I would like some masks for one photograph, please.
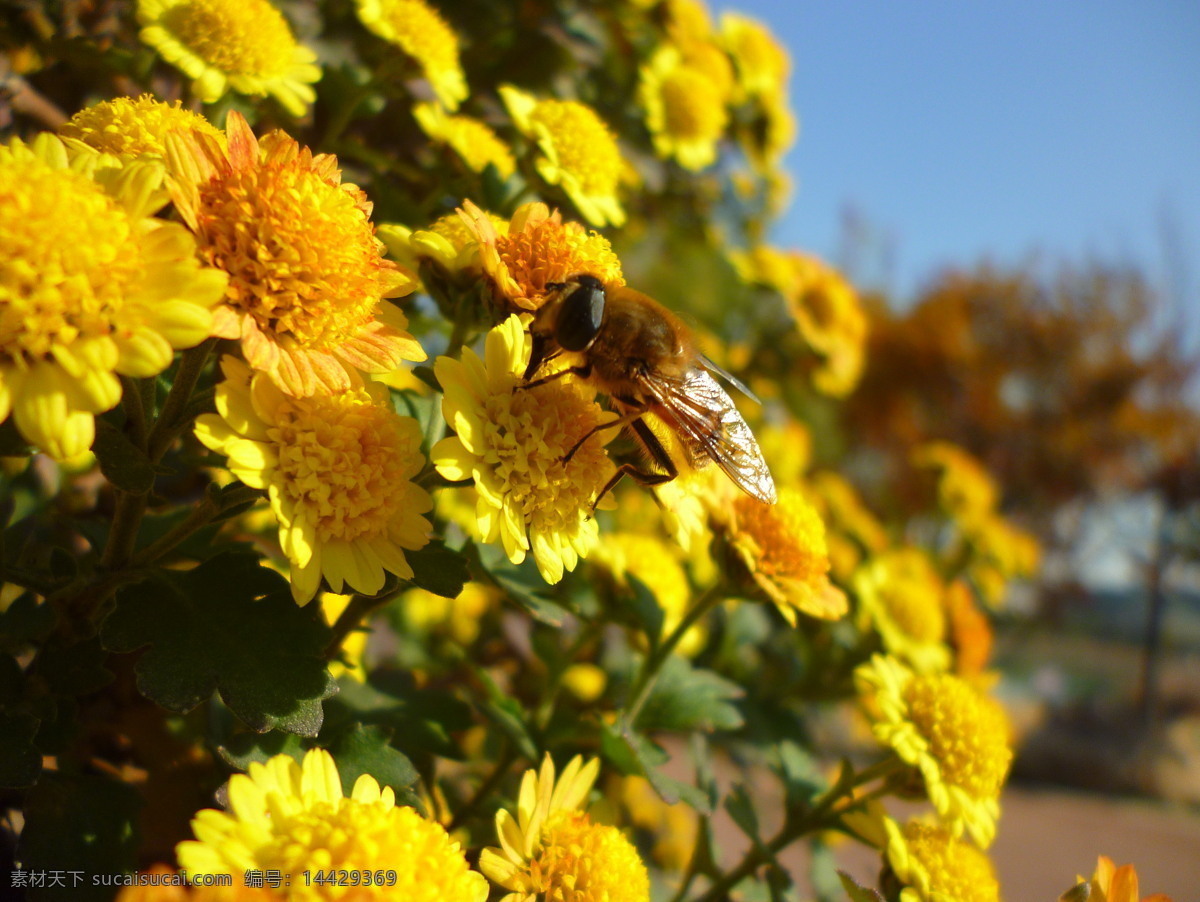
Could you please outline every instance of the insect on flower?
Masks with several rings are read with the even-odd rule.
[[[594,275],[583,273],[546,286],[552,291],[532,323],[533,347],[525,378],[531,379],[543,364],[563,351],[580,353],[584,363],[526,383],[529,388],[570,373],[588,380],[609,397],[622,416],[617,422],[628,426],[660,473],[646,473],[630,463],[622,464],[597,498],[602,498],[624,474],[647,486],[665,484],[676,477],[680,469],[643,418],[647,413],[659,418],[678,438],[691,466],[698,468],[714,461],[738,487],[761,502],[772,504],[776,501],[775,485],[755,438],[724,389],[710,373],[716,373],[753,398],[745,386],[697,350],[690,330],[678,317],[649,296],[624,286],[608,287]],[[587,433],[568,454],[568,458],[599,428]]]

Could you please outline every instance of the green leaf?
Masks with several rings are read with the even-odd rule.
[[[52,694],[68,696],[79,696],[95,692],[112,681],[113,675],[105,666],[107,655],[98,638],[93,638],[69,645],[64,645],[60,642],[51,642],[44,646],[37,655],[33,669],[45,682]]]
[[[784,784],[788,806],[808,803],[828,786],[828,782],[817,759],[797,744],[788,739],[778,744],[779,761],[777,771]]]
[[[251,763],[263,763],[279,754],[286,754],[300,762],[306,750],[302,739],[294,734],[276,731],[263,734],[253,733],[240,733],[215,749],[217,756],[229,766],[240,771],[246,771]]]
[[[97,417],[95,439],[92,447],[101,471],[107,480],[120,490],[133,494],[146,494],[152,489],[156,470],[144,451],[133,444],[124,432],[103,419]]]
[[[884,897],[874,890],[861,886],[845,872],[838,870],[838,875],[844,888],[852,902],[884,902]]]
[[[744,694],[738,685],[710,671],[693,667],[687,660],[679,656],[672,656],[663,664],[658,680],[637,719],[637,726],[644,730],[693,730],[738,729],[744,722],[739,710],[728,701]]]
[[[375,671],[366,684],[344,679],[340,693],[326,704],[326,726],[323,735],[333,736],[357,723],[380,726],[389,732],[391,745],[411,757],[430,754],[453,759],[461,758],[461,751],[450,735],[468,728],[473,722],[470,706],[446,690],[417,688],[410,673]]]
[[[42,754],[34,742],[39,726],[37,718],[27,714],[12,714],[0,712],[0,786],[10,788],[20,788],[33,785],[42,769]]]
[[[739,783],[733,787],[725,802],[725,808],[735,823],[756,845],[761,843],[760,828],[758,819],[753,802],[744,784]]]
[[[325,667],[323,654],[330,637],[328,628],[314,620],[311,612],[295,605],[285,580],[273,571],[260,567],[254,554],[223,553],[186,572],[167,572],[119,592],[114,609],[101,626],[101,639],[108,650],[125,653],[149,645],[136,666],[138,688],[142,694],[170,710],[183,713],[199,705],[216,690],[233,713],[255,731],[278,729],[314,737],[322,724],[322,701],[337,690]]]
[[[382,786],[393,788],[400,804],[420,807],[419,799],[411,787],[419,780],[419,774],[409,758],[390,745],[391,730],[355,723],[328,748],[335,758],[346,796],[350,794],[358,778],[365,774],[371,776]]]
[[[531,760],[539,759],[538,746],[531,734],[527,723],[528,715],[524,708],[518,700],[506,694],[496,683],[486,671],[481,668],[475,668],[474,673],[483,685],[487,696],[484,700],[476,702],[481,712],[500,728],[515,745],[522,755]]]
[[[30,897],[34,899],[63,900],[110,900],[113,894],[112,887],[93,886],[92,875],[113,874],[135,870],[137,845],[136,819],[141,800],[136,790],[128,784],[94,775],[68,775],[61,773],[45,773],[26,796],[25,823],[17,850],[17,860],[25,870],[66,870],[65,887],[44,887]],[[78,885],[74,885],[73,873],[81,875]]]
[[[446,547],[442,542],[434,540],[423,548],[415,551],[406,551],[405,555],[414,573],[412,582],[419,587],[439,596],[452,599],[457,597],[470,577],[467,560],[463,555]]]
[[[810,844],[809,881],[819,902],[840,902],[842,895],[837,863],[833,851],[828,844],[817,837]]]
[[[657,647],[661,638],[664,621],[664,612],[652,591],[636,576],[631,573],[626,575],[631,591],[632,597],[629,602],[629,609],[635,616],[637,625],[641,628],[649,641],[651,651]]]
[[[485,574],[515,602],[537,620],[550,626],[561,627],[569,614],[566,609],[542,595],[541,591],[545,589],[545,582],[541,578],[532,559],[528,557],[522,566],[512,565],[505,556],[502,550],[494,546],[473,543],[465,549]]]
[[[712,813],[707,794],[696,786],[668,776],[660,769],[670,758],[666,751],[644,735],[620,729],[616,725],[602,724],[601,729],[601,754],[615,766],[623,775],[636,775],[646,777],[665,802],[671,805],[682,800],[702,814]]]
[[[415,419],[419,424],[421,435],[428,438],[431,434],[431,429],[435,420],[441,418],[441,403],[442,399],[440,394],[420,394],[410,389],[392,391],[393,407],[398,414]]]

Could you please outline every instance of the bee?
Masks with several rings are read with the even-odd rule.
[[[647,413],[658,417],[678,438],[690,465],[699,468],[713,461],[738,487],[761,502],[772,504],[777,500],[774,482],[756,440],[727,393],[710,373],[716,373],[753,398],[747,388],[697,350],[691,331],[678,317],[649,296],[625,286],[608,287],[594,275],[584,273],[569,276],[565,282],[547,284],[550,294],[532,322],[533,351],[525,375],[528,388],[571,373],[587,380],[608,396],[621,415],[616,423],[628,426],[661,473],[646,473],[630,463],[622,464],[597,498],[601,498],[626,474],[644,485],[660,485],[678,477],[678,466],[643,418]],[[535,380],[538,368],[564,350],[582,355],[584,363]],[[568,460],[590,436],[615,424],[608,423],[585,434],[567,455]]]

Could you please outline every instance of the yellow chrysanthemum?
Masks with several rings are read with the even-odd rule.
[[[284,16],[266,0],[138,0],[137,17],[141,26],[140,39],[158,51],[161,56],[193,79],[193,92],[204,103],[214,103],[229,89],[242,94],[274,97],[292,116],[301,117],[316,97],[312,85],[322,77],[314,52],[296,41]]]
[[[616,286],[624,284],[620,263],[607,239],[575,222],[563,223],[558,211],[551,212],[544,203],[523,204],[514,214],[506,229],[497,229],[493,218],[467,200],[463,206],[464,221],[470,225],[478,243],[482,268],[488,279],[497,307],[504,313],[536,310],[546,301],[546,284],[562,281],[572,274],[591,273],[607,285]]]
[[[181,225],[152,218],[163,177],[162,165],[151,161],[122,164],[79,143],[71,150],[58,136],[42,134],[29,146],[17,140],[0,148],[0,344],[0,421],[13,414],[18,431],[30,442],[61,461],[87,452],[94,438],[94,415],[116,406],[123,394],[118,376],[150,377],[168,368],[176,349],[193,346],[211,334],[214,308],[225,289],[226,274],[199,266],[194,239]]]
[[[970,524],[990,514],[997,505],[999,492],[994,480],[980,461],[964,449],[949,442],[935,441],[920,446],[912,452],[911,459],[915,466],[938,470],[938,494],[939,504],[946,515],[963,524]]]
[[[943,828],[916,820],[909,820],[902,829],[891,817],[883,821],[887,837],[885,855],[890,870],[905,887],[900,893],[900,902],[1000,902],[999,884],[993,866],[987,855],[969,843],[957,838]]]
[[[448,110],[454,111],[469,93],[460,62],[459,42],[456,34],[437,11],[423,0],[356,0],[358,16],[368,29],[400,49],[417,63],[440,103]]]
[[[605,541],[596,551],[594,560],[606,568],[620,585],[627,586],[629,576],[636,578],[652,593],[663,612],[663,635],[669,634],[682,619],[688,608],[692,593],[685,571],[670,547],[657,536],[642,533],[620,532],[606,537]],[[697,623],[686,632],[678,647],[680,653],[689,656],[699,651],[705,641],[706,631],[702,623]]]
[[[371,596],[383,588],[386,571],[408,580],[414,574],[403,553],[426,545],[431,525],[422,515],[433,507],[429,493],[410,481],[425,464],[420,449],[422,434],[417,421],[394,413],[386,387],[373,382],[334,394],[295,399],[281,392],[272,382],[232,357],[221,360],[225,379],[216,390],[217,413],[198,417],[195,434],[207,447],[229,456],[228,468],[247,485],[268,491],[272,509],[280,525],[280,544],[290,563],[293,596],[303,605],[313,598],[323,576],[333,592],[352,591]]]
[[[841,274],[815,257],[795,253],[791,255],[797,278],[796,288],[787,298],[790,310],[806,342],[823,360],[822,366],[813,374],[813,383],[818,390],[836,397],[843,397],[854,388],[862,374],[868,325],[866,315],[853,288]]]
[[[1143,898],[1139,898],[1139,884],[1137,872],[1132,864],[1127,864],[1117,867],[1109,857],[1102,855],[1098,857],[1096,870],[1090,880],[1081,877],[1077,879],[1089,889],[1081,894],[1064,893],[1061,899],[1084,900],[1091,902],[1172,902],[1171,898],[1164,894],[1155,894]]]
[[[823,524],[816,510],[800,490],[790,486],[781,489],[776,505],[765,504],[741,493],[733,497],[727,509],[714,511],[713,515],[731,548],[736,553],[757,586],[779,609],[790,624],[795,625],[797,612],[824,619],[838,619],[848,610],[847,597],[828,580],[830,565]]]
[[[622,226],[625,220],[625,212],[617,196],[625,165],[614,134],[594,110],[578,101],[547,99],[540,100],[507,84],[498,89],[517,128],[538,145],[542,155],[535,161],[538,172],[547,183],[559,186],[573,202],[585,220],[596,226]]]
[[[721,35],[736,69],[738,85],[745,97],[756,97],[786,92],[791,63],[786,50],[765,25],[751,18],[732,12],[725,12],[721,17]]]
[[[184,108],[178,100],[171,104],[159,100],[149,93],[135,98],[120,97],[93,105],[76,113],[58,131],[63,137],[77,139],[98,150],[120,156],[152,155],[164,158],[166,154],[166,135],[174,133],[186,136],[194,130],[205,134],[223,146],[225,135],[202,116]]]
[[[468,224],[458,212],[452,212],[437,219],[425,229],[415,229],[399,224],[382,224],[378,230],[378,235],[385,245],[389,255],[403,267],[416,272],[424,262],[432,264],[444,275],[456,276],[462,272],[473,278],[481,273],[479,236],[473,226]],[[480,213],[488,219],[496,235],[507,234],[508,221],[494,215]]]
[[[1040,557],[1040,546],[1035,536],[1020,529],[1003,517],[994,513],[986,513],[962,525],[964,536],[971,545],[977,557],[993,567],[1006,578],[1030,577],[1036,572]]]
[[[826,516],[826,523],[831,529],[835,529],[851,537],[864,549],[871,552],[881,552],[888,544],[888,535],[882,524],[867,507],[851,483],[835,471],[823,470],[812,475],[809,482],[819,507]]]
[[[853,585],[862,617],[879,633],[885,650],[903,660],[919,672],[945,671],[950,665],[950,652],[945,642],[947,631],[946,614],[943,603],[944,585],[928,556],[919,549],[910,547],[890,551],[874,556],[858,569],[853,578]]]
[[[413,808],[396,806],[392,788],[381,789],[373,777],[360,775],[349,797],[344,796],[336,765],[327,751],[316,749],[307,752],[301,765],[288,755],[277,755],[263,764],[251,763],[248,774],[233,775],[228,784],[229,810],[202,809],[191,822],[196,840],[182,842],[175,849],[181,868],[197,874],[232,874],[238,883],[247,870],[277,871],[290,878],[279,891],[280,899],[309,901],[344,899],[362,900],[403,899],[412,902],[484,902],[489,892],[484,876],[470,870],[459,846],[438,823],[422,818]],[[395,884],[352,887],[311,883],[303,874],[329,870],[380,873],[395,877]]]
[[[699,171],[713,164],[717,157],[717,146],[728,124],[728,115],[722,90],[709,76],[699,69],[685,64],[679,50],[666,44],[658,50],[640,70],[638,97],[656,153],[664,159],[674,159],[685,169]]]
[[[463,587],[459,595],[452,599],[439,596],[422,589],[414,589],[403,596],[401,607],[405,622],[419,632],[426,633],[436,631],[446,634],[461,645],[470,645],[479,635],[483,618],[491,611],[497,608],[503,594],[494,586],[478,582],[468,582]]]
[[[598,758],[584,765],[582,757],[576,755],[556,782],[554,765],[548,754],[539,772],[527,770],[521,784],[516,817],[503,808],[495,816],[499,846],[483,849],[478,866],[491,881],[511,891],[500,902],[649,902],[649,881],[647,871],[632,844],[614,827],[594,823],[581,809],[598,773]]]
[[[878,655],[855,671],[856,684],[867,703],[875,738],[893,749],[902,760],[920,770],[929,797],[944,823],[957,837],[965,828],[983,848],[991,844],[999,811],[999,797],[1012,758],[1008,719],[1001,705],[965,680],[952,674],[915,674],[895,658]]]
[[[519,317],[513,316],[487,334],[484,360],[467,348],[460,362],[444,356],[435,361],[435,374],[444,391],[443,415],[457,435],[441,440],[430,454],[440,474],[451,480],[474,479],[478,497],[476,515],[483,542],[500,541],[511,562],[520,563],[531,549],[540,573],[547,582],[554,584],[595,546],[599,533],[591,508],[615,469],[603,447],[613,434],[604,431],[583,443],[568,462],[563,459],[585,435],[616,415],[602,410],[578,380],[556,380],[528,390],[520,388],[532,342]]]
[[[282,132],[273,132],[258,142],[241,115],[231,112],[227,124],[229,152],[195,134],[189,142],[168,139],[169,154],[176,183],[172,191],[176,207],[197,236],[202,259],[231,274],[225,304],[216,313],[216,335],[240,339],[244,357],[253,368],[267,372],[281,389],[299,397],[351,387],[355,369],[379,374],[397,369],[404,360],[423,360],[427,356],[407,330],[407,320],[395,305],[380,300],[410,293],[416,287],[416,276],[382,257],[383,245],[376,237],[369,216],[372,206],[361,189],[341,182],[336,157],[313,154]]]
[[[509,148],[485,122],[464,115],[448,115],[438,103],[423,103],[416,106],[412,112],[418,123],[429,137],[450,147],[472,171],[483,172],[489,164],[494,166],[501,177],[506,179],[515,172],[515,161]]]

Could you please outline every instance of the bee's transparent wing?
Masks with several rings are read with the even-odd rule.
[[[696,366],[678,380],[647,376],[644,381],[660,407],[656,412],[684,438],[710,458],[743,490],[763,503],[773,503],[777,500],[774,482],[754,436],[726,392],[706,370]]]

